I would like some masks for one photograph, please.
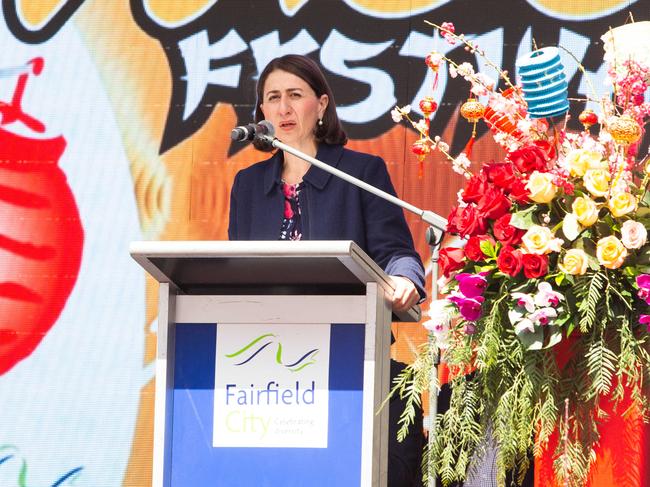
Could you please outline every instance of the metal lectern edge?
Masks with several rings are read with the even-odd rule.
[[[150,260],[154,258],[191,257],[198,258],[221,257],[255,258],[294,257],[298,258],[313,257],[328,257],[337,258],[361,283],[376,282],[389,294],[395,288],[390,279],[374,261],[353,241],[302,241],[294,242],[272,241],[137,241],[130,244],[130,254],[157,282],[170,282],[169,278]],[[420,309],[417,304],[406,311],[395,314],[396,321],[417,322],[421,317]]]

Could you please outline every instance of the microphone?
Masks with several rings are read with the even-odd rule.
[[[260,136],[265,135],[273,137],[275,132],[272,124],[265,120],[263,120],[257,124],[253,123],[234,128],[231,132],[231,139],[234,141],[250,141]]]

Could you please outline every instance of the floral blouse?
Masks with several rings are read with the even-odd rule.
[[[301,218],[301,208],[299,195],[303,187],[302,182],[295,184],[290,184],[283,182],[282,187],[284,198],[284,211],[283,220],[280,232],[279,240],[301,240],[302,235]]]

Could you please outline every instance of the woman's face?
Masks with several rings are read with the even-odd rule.
[[[288,72],[280,70],[275,70],[268,75],[263,88],[263,98],[260,107],[266,120],[273,124],[278,138],[289,145],[306,148],[315,146],[315,140],[314,131],[318,121],[323,115],[328,103],[328,97],[324,94],[318,97],[309,85],[301,78]]]

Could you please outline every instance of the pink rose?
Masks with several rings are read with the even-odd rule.
[[[624,246],[629,249],[640,249],[647,241],[647,231],[645,227],[642,223],[631,220],[626,220],[623,224],[621,228],[622,239],[621,239]]]

